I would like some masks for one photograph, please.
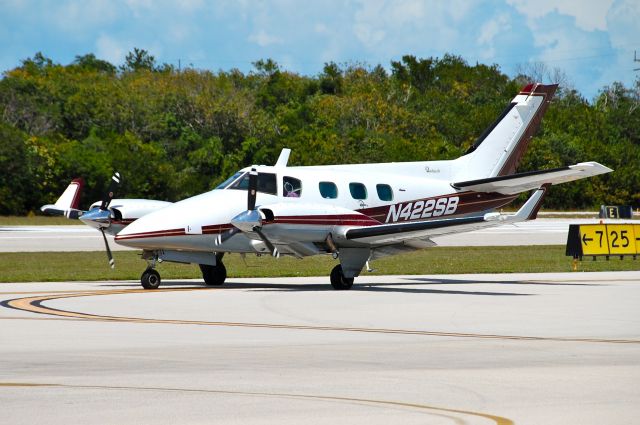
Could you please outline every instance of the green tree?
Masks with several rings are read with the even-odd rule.
[[[124,65],[120,66],[122,71],[126,71],[133,72],[143,70],[152,71],[156,70],[156,66],[155,57],[146,50],[142,49],[134,48],[134,50],[126,55]]]

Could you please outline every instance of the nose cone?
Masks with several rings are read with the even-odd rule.
[[[93,227],[97,229],[104,228],[108,228],[111,223],[111,212],[108,210],[101,210],[97,208],[85,213],[81,216],[79,218],[83,223],[89,226]]]
[[[182,236],[186,235],[184,223],[179,214],[179,208],[174,204],[164,209],[152,212],[134,221],[118,233],[115,238],[116,243],[134,248],[151,249],[158,249],[162,247],[167,237]]]

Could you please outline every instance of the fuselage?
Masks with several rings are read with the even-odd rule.
[[[504,205],[513,200],[514,196],[459,191],[450,186],[453,161],[419,162],[299,167],[258,166],[259,180],[256,205],[266,218],[264,232],[277,243],[284,235],[299,242],[289,253],[300,256],[323,252],[322,248],[315,249],[329,234],[340,234],[339,229],[350,226],[364,226],[407,221],[421,221],[446,217],[458,217],[482,213]],[[250,167],[240,171],[216,189],[173,204],[144,216],[129,225],[115,237],[118,244],[154,251],[162,249],[211,252],[215,251],[260,253],[265,250],[264,244],[254,235],[243,233],[234,236],[220,246],[213,244],[217,235],[232,228],[231,220],[247,209],[247,185],[243,184],[249,171]]]

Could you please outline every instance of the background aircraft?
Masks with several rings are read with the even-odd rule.
[[[493,124],[485,130],[465,155],[453,160],[301,167],[287,167],[290,151],[284,148],[275,166],[253,166],[240,170],[212,191],[172,204],[146,200],[118,200],[123,206],[109,207],[114,185],[97,208],[80,214],[80,219],[104,232],[112,231],[118,244],[141,249],[148,266],[141,278],[142,286],[148,289],[158,288],[162,279],[155,268],[159,260],[199,264],[206,285],[222,285],[227,277],[223,260],[224,253],[251,253],[302,257],[320,254],[330,254],[339,261],[329,275],[334,289],[349,289],[367,262],[385,256],[435,245],[431,237],[534,219],[549,186],[613,171],[601,164],[590,162],[555,169],[515,174],[515,170],[542,118],[558,85],[530,84],[522,89]],[[494,211],[513,201],[519,194],[532,190],[530,198],[515,214],[503,215]],[[120,178],[117,172],[112,183],[117,184]]]

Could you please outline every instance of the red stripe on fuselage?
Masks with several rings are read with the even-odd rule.
[[[265,222],[264,226],[275,224],[284,224],[318,226],[372,226],[379,225],[384,223],[392,205],[369,208],[358,210],[359,214],[331,215],[285,216],[280,216],[269,222]],[[451,218],[501,207],[513,201],[519,195],[505,195],[497,193],[465,192],[460,192],[434,197],[417,199],[394,204],[396,207],[412,203],[456,196],[460,198],[456,212],[446,217]],[[161,230],[125,235],[116,235],[116,241],[122,240],[162,237],[199,235],[194,233],[186,233],[184,228],[176,229]],[[207,225],[202,227],[202,234],[207,235],[221,233],[233,227],[230,223],[222,224]],[[419,221],[428,221],[424,219],[415,219],[411,220],[401,220],[406,222]],[[433,217],[430,219],[437,219],[442,217]]]
[[[453,217],[485,211],[491,209],[499,208],[513,201],[519,195],[507,195],[496,193],[472,192],[468,191],[466,192],[451,193],[433,197],[410,200],[393,204],[397,208],[411,203],[422,202],[444,198],[448,198],[456,196],[460,198],[456,211],[446,217]],[[392,204],[384,206],[368,208],[357,210],[361,213],[381,222],[385,222]],[[408,221],[425,221],[424,217],[415,219],[403,220],[403,222]]]

